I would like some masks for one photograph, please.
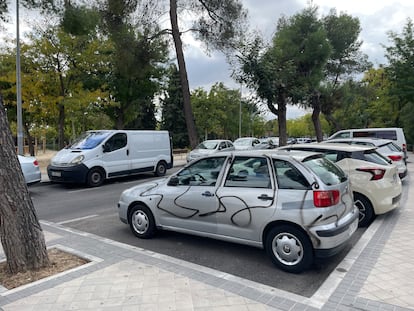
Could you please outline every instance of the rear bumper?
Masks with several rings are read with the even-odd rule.
[[[48,175],[50,181],[54,182],[69,183],[85,183],[89,169],[83,164],[67,167],[61,167],[50,165],[47,167],[47,171]]]
[[[352,213],[349,214],[344,220],[340,222],[327,225],[319,226],[310,229],[314,235],[316,239],[316,247],[314,244],[315,254],[316,257],[328,257],[336,254],[342,250],[347,244],[350,239],[357,229],[358,227],[358,223],[359,213],[357,208],[355,207]]]

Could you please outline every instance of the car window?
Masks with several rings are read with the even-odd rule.
[[[310,188],[310,184],[300,171],[290,162],[284,160],[274,159],[273,161],[275,169],[277,182],[279,189],[289,189],[306,190]]]
[[[226,143],[225,142],[221,142],[219,146],[219,150],[225,149],[226,147]]]
[[[203,186],[213,186],[216,184],[217,180],[226,158],[224,157],[208,157],[195,162],[190,165],[184,169],[176,175],[178,179],[178,185]]]
[[[364,150],[366,151],[362,151],[354,152],[352,157],[356,159],[358,159],[374,163],[384,165],[388,165],[389,163],[389,161],[383,156],[374,150]]]
[[[108,140],[105,144],[105,147],[108,152],[114,151],[122,148],[126,146],[127,144],[127,137],[126,133],[118,133],[116,134],[115,134],[110,138]]]
[[[329,161],[325,158],[321,157],[311,157],[303,161],[304,165],[310,169],[327,185],[335,185],[343,182],[347,180],[346,174],[336,165]]]
[[[331,138],[350,138],[350,132],[341,132]]]
[[[267,159],[264,157],[252,157],[236,156],[232,164],[228,174],[226,178],[225,185],[227,187],[237,187],[260,188],[271,188],[271,181],[269,171],[269,167]]]

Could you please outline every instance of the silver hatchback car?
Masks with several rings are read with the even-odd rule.
[[[286,271],[297,273],[309,268],[316,257],[325,257],[335,254],[345,246],[357,228],[358,224],[358,209],[354,206],[348,178],[340,168],[319,154],[308,152],[281,152],[257,150],[253,151],[228,152],[216,154],[193,161],[172,176],[138,185],[124,191],[121,196],[118,205],[119,219],[130,226],[131,231],[139,238],[151,238],[158,229],[170,230],[254,246],[264,248],[276,266]]]

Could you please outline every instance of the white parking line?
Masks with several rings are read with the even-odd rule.
[[[81,217],[67,220],[59,222],[56,223],[60,225],[68,223],[82,220],[91,218],[100,216],[98,215],[90,215],[82,217]]]

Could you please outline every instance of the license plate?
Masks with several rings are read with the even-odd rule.
[[[51,174],[51,176],[57,177],[61,177],[61,172],[59,171],[52,171]]]

